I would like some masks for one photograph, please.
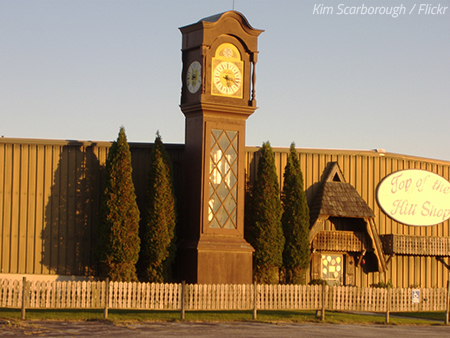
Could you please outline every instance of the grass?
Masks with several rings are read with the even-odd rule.
[[[392,315],[403,317],[410,317],[428,320],[435,321],[443,322],[445,319],[445,313],[441,312],[417,312],[411,313],[405,312],[403,313],[393,313]]]
[[[103,320],[103,310],[47,310],[27,309],[26,314],[26,320],[63,320],[80,321]],[[123,321],[180,321],[180,311],[151,311],[129,310],[113,310],[109,310],[108,320],[116,322]],[[261,311],[257,311],[257,322],[290,322],[294,323],[309,322],[321,323],[321,319],[317,317],[315,311]],[[185,321],[252,321],[252,311],[187,311],[185,314]],[[344,324],[385,324],[385,314],[368,314],[325,311],[325,323]],[[400,313],[396,314],[392,313],[390,317],[390,324],[399,325],[431,325],[444,324],[445,317],[443,312],[432,312],[430,313]],[[12,309],[0,308],[0,319],[17,320],[21,318],[21,313],[20,309]]]

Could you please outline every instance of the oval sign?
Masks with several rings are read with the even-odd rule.
[[[379,184],[377,188],[377,203],[386,215],[398,222],[412,226],[432,226],[444,222],[450,218],[450,182],[444,178],[432,172],[416,169],[408,169],[395,172],[385,177]]]

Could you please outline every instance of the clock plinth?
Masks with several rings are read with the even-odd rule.
[[[252,284],[252,266],[254,249],[245,241],[241,239],[232,239],[227,238],[223,239],[219,236],[215,238],[208,238],[202,237],[199,241],[186,242],[182,249],[182,256],[180,260],[181,269],[181,273],[185,280],[190,283],[207,284]]]
[[[255,89],[255,66],[257,58],[257,37],[263,31],[253,29],[242,14],[232,11],[201,20],[194,24],[180,29],[183,35],[183,85],[180,107],[186,118],[185,155],[185,170],[186,214],[182,241],[179,252],[181,271],[181,277],[189,283],[236,283],[243,284],[252,283],[252,274],[253,248],[244,240],[245,158],[245,125],[247,118],[256,110]]]

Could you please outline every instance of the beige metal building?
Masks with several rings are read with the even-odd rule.
[[[311,214],[311,265],[309,279],[324,278],[338,284],[368,286],[374,283],[391,281],[394,286],[444,287],[449,277],[450,236],[448,220],[433,226],[410,226],[399,223],[387,216],[378,205],[376,199],[376,187],[387,175],[403,169],[422,169],[436,174],[448,181],[450,177],[450,162],[375,151],[312,149],[298,148]],[[0,138],[0,278],[28,275],[34,278],[95,275],[96,267],[93,252],[96,237],[95,233],[104,164],[111,143]],[[143,206],[151,145],[130,143],[136,192],[139,206]],[[180,204],[180,222],[183,223],[183,163],[184,145],[166,145],[174,165],[176,190]],[[258,157],[258,147],[246,147],[246,175],[250,182],[255,179]],[[281,187],[289,148],[274,148],[279,179]]]

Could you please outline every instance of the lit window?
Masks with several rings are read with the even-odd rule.
[[[211,133],[210,172],[209,206],[208,219],[210,228],[220,228],[233,229],[237,228],[236,221],[237,191],[237,183],[238,153],[237,149],[238,145],[238,132],[234,131],[213,129]]]
[[[322,255],[322,279],[329,281],[340,283],[341,285],[343,273],[343,256],[341,255],[328,254],[328,255],[324,254],[326,255]]]

